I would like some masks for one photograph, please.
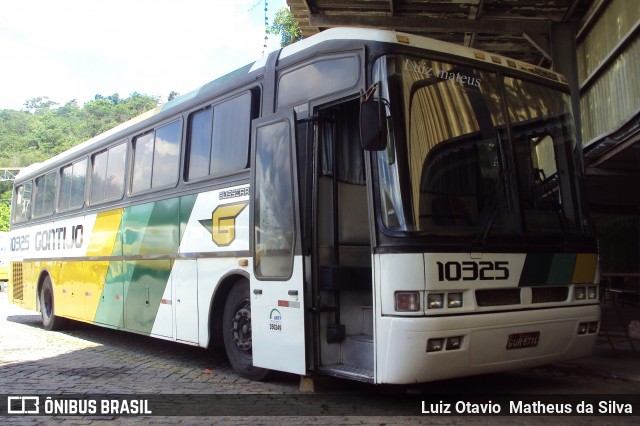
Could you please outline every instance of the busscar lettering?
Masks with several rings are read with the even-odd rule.
[[[219,192],[219,200],[223,200],[231,198],[236,198],[245,196],[249,196],[249,191],[250,193],[249,187],[246,187],[242,188],[238,188],[230,190],[223,190]]]

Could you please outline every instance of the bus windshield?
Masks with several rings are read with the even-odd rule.
[[[486,236],[486,234],[555,233],[563,235],[578,231],[579,226],[569,170],[574,167],[569,150],[576,142],[572,121],[570,97],[565,93],[537,84],[466,66],[405,56],[389,55],[378,59],[374,66],[374,81],[378,82],[377,94],[386,106],[389,133],[386,150],[377,152],[378,205],[384,228],[394,232]]]

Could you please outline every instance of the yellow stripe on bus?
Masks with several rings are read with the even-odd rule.
[[[98,213],[87,251],[87,256],[112,256],[123,213],[123,209],[118,209],[105,212]],[[84,282],[83,295],[85,298],[85,316],[86,320],[93,322],[101,297],[110,261],[84,261]]]
[[[115,242],[120,225],[123,213],[123,209],[118,209],[105,212],[98,213],[92,233],[86,255],[89,256],[111,256],[113,251]]]
[[[577,254],[572,280],[572,283],[593,283],[595,277],[597,262],[597,254]]]

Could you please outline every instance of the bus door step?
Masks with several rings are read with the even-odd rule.
[[[373,383],[373,369],[362,368],[344,364],[333,364],[320,367],[319,371],[324,374],[337,377],[350,379],[364,382]]]

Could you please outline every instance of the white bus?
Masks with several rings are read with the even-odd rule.
[[[16,178],[12,211],[10,301],[41,312],[45,329],[62,328],[69,319],[203,347],[223,345],[232,366],[243,377],[261,381],[272,369],[303,375],[320,373],[375,383],[414,383],[532,366],[589,355],[595,343],[600,319],[596,273],[596,245],[584,210],[579,155],[567,86],[562,75],[496,55],[407,34],[363,29],[333,29],[291,45],[19,174]]]

